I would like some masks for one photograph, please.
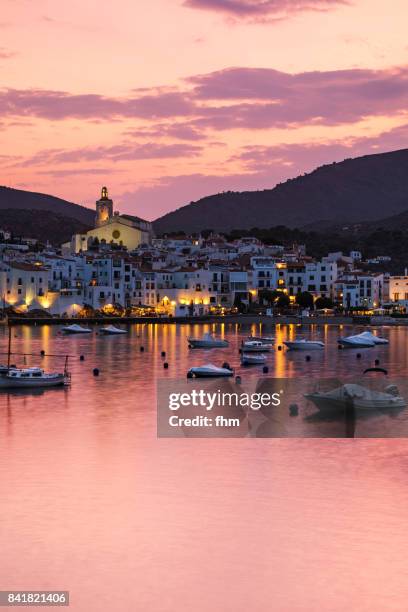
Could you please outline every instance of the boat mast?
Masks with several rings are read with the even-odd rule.
[[[11,348],[11,327],[9,323],[9,328],[8,347],[8,356],[7,367],[7,371],[11,370],[10,369]]]

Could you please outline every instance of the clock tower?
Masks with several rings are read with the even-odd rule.
[[[108,189],[104,186],[101,191],[101,195],[100,199],[96,201],[96,215],[95,226],[99,227],[109,220],[113,215],[113,202],[108,196]]]

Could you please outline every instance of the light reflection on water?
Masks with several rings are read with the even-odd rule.
[[[38,354],[26,361],[53,370],[63,366],[63,360],[39,357],[40,350],[71,356],[72,387],[67,390],[50,390],[43,393],[9,393],[0,395],[0,472],[2,496],[0,511],[2,589],[70,589],[72,611],[148,610],[152,612],[228,610],[331,611],[405,610],[408,593],[406,557],[408,494],[405,475],[408,464],[408,443],[403,439],[234,439],[156,439],[155,385],[158,377],[184,378],[190,365],[228,361],[241,372],[244,383],[259,378],[259,368],[240,369],[238,348],[243,337],[261,332],[259,327],[176,325],[134,325],[126,337],[60,336],[58,327],[13,327],[13,351]],[[377,358],[392,376],[407,376],[407,328],[383,328],[380,333],[390,339],[390,346],[356,351],[337,350],[338,327],[276,327],[276,344],[295,334],[321,339],[329,345],[324,352],[312,352],[312,360],[306,364],[304,354],[275,350],[268,359],[271,376],[310,379],[359,373]],[[186,337],[212,331],[230,339],[230,349],[207,352],[188,350]],[[0,346],[7,350],[7,329],[0,328]],[[296,427],[326,427],[307,423],[299,416]],[[361,330],[343,327],[343,336]],[[92,376],[93,367],[101,368],[100,377]],[[405,414],[396,419],[402,428],[405,424]],[[163,360],[169,361],[169,370],[163,370]],[[378,422],[368,426],[370,436]],[[263,325],[263,334],[272,330]]]

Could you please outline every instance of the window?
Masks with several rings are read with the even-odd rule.
[[[18,285],[22,285],[22,278],[18,278]]]
[[[399,293],[397,292],[393,294],[394,296],[394,301],[398,301],[399,299]]]

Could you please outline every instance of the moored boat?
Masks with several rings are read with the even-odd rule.
[[[64,326],[61,331],[67,334],[78,334],[82,333],[83,334],[88,333],[92,333],[92,330],[88,328],[82,327],[81,325],[77,324],[70,324],[72,325]]]
[[[248,341],[257,341],[261,342],[265,344],[273,344],[274,342],[274,337],[270,336],[257,336],[251,335],[249,336],[248,337]]]
[[[69,376],[67,372],[61,373],[48,373],[37,367],[33,367],[31,368],[14,368],[1,373],[0,378],[0,389],[19,388],[35,388],[54,387],[67,385],[69,382]]]
[[[225,340],[221,339],[215,338],[209,333],[205,333],[201,338],[197,338],[189,337],[188,342],[190,348],[208,348],[206,349],[215,348],[225,348],[229,346],[229,342]]]
[[[320,341],[315,341],[303,339],[298,339],[293,341],[284,341],[283,343],[288,349],[295,350],[320,350],[325,348],[325,344]]]
[[[243,353],[242,352],[241,359],[241,364],[244,365],[260,365],[264,364],[267,360],[267,356],[263,354]]]
[[[270,342],[269,344],[258,340],[248,340],[242,342],[240,352],[242,353],[265,352],[270,352],[273,348],[273,346]]]
[[[322,411],[341,410],[348,408],[353,408],[361,410],[380,410],[397,408],[401,409],[406,407],[406,401],[399,394],[394,386],[387,387],[384,392],[373,390],[358,384],[348,383],[329,391],[325,392],[318,391],[304,395],[305,398],[313,402],[318,409]]]
[[[233,376],[234,372],[233,369],[225,367],[218,367],[213,364],[208,364],[201,366],[193,367],[188,371],[187,375],[191,377],[203,378],[216,377],[228,377]]]
[[[375,346],[374,341],[370,338],[365,337],[360,334],[354,335],[338,339],[338,343],[343,346],[350,348],[370,348]]]
[[[125,334],[128,332],[127,331],[109,324],[108,326],[100,328],[99,333],[106,335],[116,335]]]

